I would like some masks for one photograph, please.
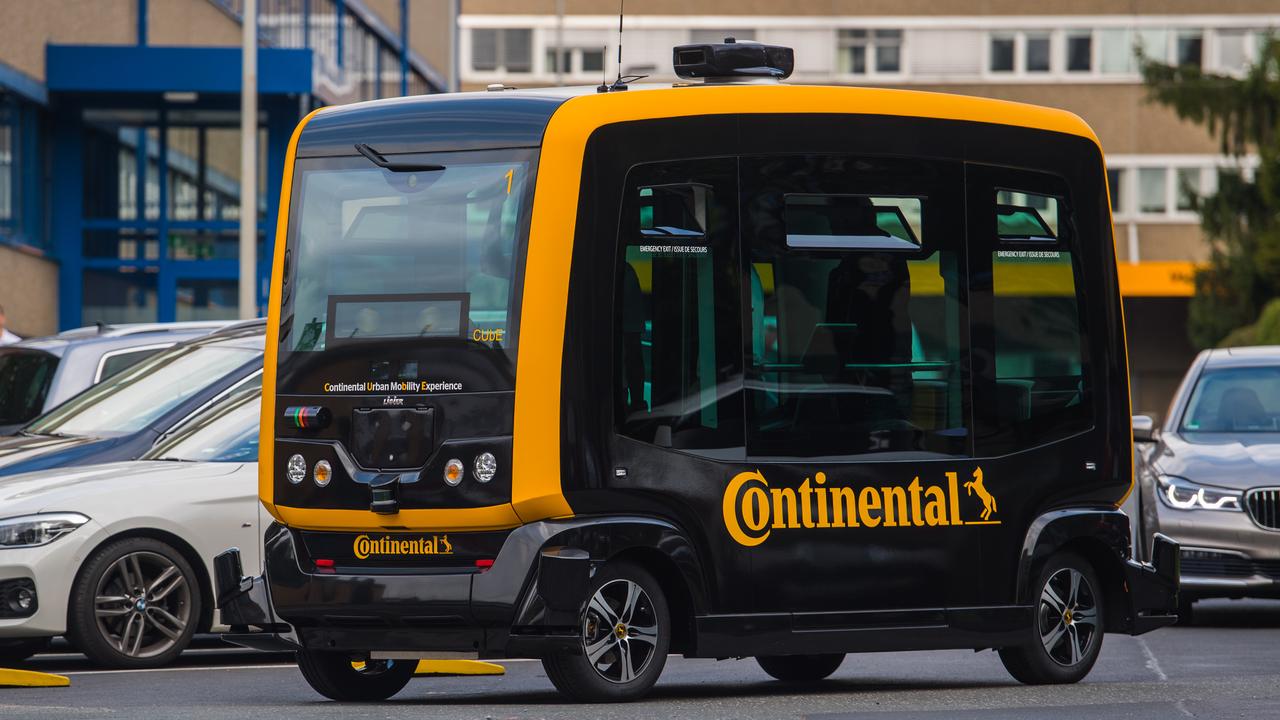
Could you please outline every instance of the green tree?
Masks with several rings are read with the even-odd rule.
[[[1143,74],[1151,99],[1174,110],[1179,117],[1204,127],[1220,141],[1223,153],[1239,158],[1256,153],[1260,162],[1251,179],[1235,168],[1220,171],[1217,191],[1195,202],[1211,250],[1209,263],[1194,276],[1195,295],[1190,301],[1188,331],[1192,343],[1201,348],[1216,346],[1234,331],[1233,342],[1252,335],[1242,329],[1256,322],[1267,301],[1280,297],[1280,39],[1271,36],[1261,47],[1257,61],[1240,77],[1203,72],[1199,66],[1176,66],[1143,60]]]

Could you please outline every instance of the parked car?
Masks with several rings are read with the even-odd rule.
[[[45,647],[52,636],[63,635],[99,665],[122,668],[156,667],[175,659],[195,634],[219,627],[210,583],[212,556],[229,546],[239,547],[246,562],[257,566],[263,516],[257,496],[258,429],[261,386],[259,374],[253,380],[187,421],[137,461],[49,470],[0,478],[0,665],[22,660]]]
[[[1136,454],[1145,553],[1154,532],[1165,533],[1181,545],[1180,617],[1189,622],[1194,600],[1207,598],[1280,597],[1280,346],[1219,349],[1202,352],[1188,370],[1160,429],[1147,416],[1134,418],[1134,437],[1143,451]]]
[[[22,428],[16,436],[0,437],[0,476],[51,468],[138,459],[169,431],[203,408],[262,372],[265,323],[260,320],[240,323],[165,350],[70,399]]]
[[[226,326],[226,322],[199,322],[103,325],[68,330],[49,337],[30,339],[0,349],[0,435],[11,434],[33,419],[86,389],[179,342],[199,337]]]

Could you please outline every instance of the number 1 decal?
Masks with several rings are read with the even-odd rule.
[[[507,186],[506,190],[508,195],[511,193],[512,183],[514,175],[514,169],[509,169],[505,175],[507,182]]]

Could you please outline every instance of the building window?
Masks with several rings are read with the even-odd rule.
[[[0,241],[11,241],[42,247],[44,243],[43,212],[39,204],[39,179],[41,172],[40,147],[36,106],[0,90]]]
[[[1113,216],[1124,213],[1124,208],[1122,200],[1123,196],[1123,185],[1126,174],[1123,169],[1109,168],[1107,171],[1107,179],[1110,198],[1111,210]]]
[[[1016,36],[1012,33],[996,33],[991,36],[990,49],[990,71],[994,73],[1012,73],[1015,69],[1016,43]]]
[[[1026,36],[1026,72],[1031,73],[1048,73],[1051,68],[1051,40],[1049,32],[1028,32]]]
[[[1229,73],[1238,73],[1244,71],[1250,62],[1249,49],[1249,41],[1252,34],[1244,30],[1232,29],[1217,31],[1217,56],[1215,62],[1216,69]]]
[[[841,29],[838,35],[839,52],[838,61],[838,71],[843,74],[863,75],[872,74],[900,74],[902,70],[902,57],[903,31],[896,29]]]
[[[1089,72],[1093,69],[1092,57],[1093,39],[1091,31],[1087,30],[1069,31],[1066,36],[1066,71],[1071,72]]]
[[[1167,187],[1167,173],[1166,168],[1139,168],[1138,176],[1139,211],[1144,214],[1165,214],[1168,208]]]
[[[546,51],[546,72],[555,73],[562,72],[566,74],[601,73],[604,68],[604,57],[605,53],[603,48],[561,48],[549,47]]]
[[[1202,171],[1200,167],[1187,168],[1176,168],[1175,175],[1177,183],[1176,190],[1176,209],[1181,212],[1187,212],[1194,211],[1196,203],[1202,192]]]
[[[1203,60],[1203,32],[1199,30],[1183,30],[1178,33],[1176,41],[1176,64],[1180,66],[1188,66],[1201,67]]]
[[[1130,74],[1136,72],[1135,38],[1131,30],[1125,29],[1105,29],[1097,31],[1097,36],[1100,49],[1100,71],[1104,74]]]
[[[472,68],[477,71],[485,71],[519,73],[529,73],[532,68],[532,30],[527,28],[508,28],[504,29],[484,28],[476,28],[471,31],[472,47]]]

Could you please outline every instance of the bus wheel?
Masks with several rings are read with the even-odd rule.
[[[350,655],[339,652],[301,650],[296,653],[299,669],[312,688],[326,697],[336,701],[359,702],[381,701],[390,698],[404,688],[413,676],[418,662],[413,660],[370,660],[358,666],[353,665]]]
[[[760,656],[756,659],[761,668],[772,677],[783,682],[796,683],[816,682],[827,678],[837,670],[845,658],[845,654],[817,654],[819,655]]]
[[[655,683],[664,666],[671,639],[670,620],[665,596],[653,576],[641,567],[628,563],[607,564],[596,576],[585,599],[580,625],[581,652],[556,654],[543,659],[543,664],[549,678],[560,692],[578,702],[618,702],[635,700],[645,695]]]
[[[1080,556],[1070,553],[1061,553],[1050,560],[1040,574],[1035,588],[1038,599],[1030,638],[1021,646],[1004,648],[999,651],[1002,662],[1013,677],[1025,684],[1062,684],[1078,682],[1088,674],[1099,655],[1103,637],[1103,596],[1095,573],[1091,565]]]

